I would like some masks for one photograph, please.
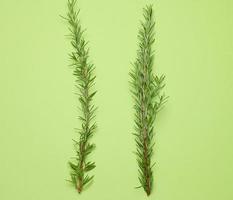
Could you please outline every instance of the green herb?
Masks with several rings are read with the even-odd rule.
[[[93,178],[93,176],[89,176],[88,172],[95,168],[95,163],[87,160],[88,155],[92,152],[94,148],[94,144],[90,143],[90,139],[95,131],[97,127],[95,122],[92,121],[95,116],[95,112],[96,108],[92,102],[95,95],[97,91],[93,91],[93,86],[96,78],[93,74],[94,66],[89,60],[89,50],[87,46],[87,43],[84,38],[84,32],[80,24],[79,15],[79,11],[80,10],[76,11],[76,0],[68,0],[68,12],[65,18],[68,22],[70,34],[68,35],[70,39],[73,50],[70,55],[71,63],[72,68],[73,66],[74,73],[73,73],[76,79],[76,86],[78,90],[78,99],[80,103],[80,107],[81,113],[79,117],[81,124],[81,128],[76,130],[79,134],[79,138],[74,141],[76,153],[76,156],[72,162],[68,162],[71,169],[71,181],[80,194],[83,189]]]
[[[152,169],[154,164],[153,165],[151,161],[153,153],[154,141],[154,122],[157,114],[165,102],[167,98],[165,95],[161,95],[161,90],[165,87],[164,82],[165,76],[160,76],[160,77],[153,75],[153,69],[154,53],[152,49],[152,46],[155,40],[154,37],[154,32],[155,22],[153,18],[153,10],[151,5],[144,8],[143,12],[144,20],[141,24],[138,36],[139,42],[136,61],[134,62],[132,71],[130,72],[131,80],[131,90],[133,97],[134,101],[135,117],[135,132],[134,132],[136,144],[136,153],[138,166],[140,187],[143,187],[148,197],[151,193],[153,181],[153,173]]]

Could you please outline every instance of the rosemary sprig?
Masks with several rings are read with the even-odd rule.
[[[93,178],[93,176],[89,176],[87,173],[95,167],[95,163],[87,160],[88,155],[92,152],[94,148],[94,144],[90,143],[90,139],[95,131],[97,127],[95,122],[92,121],[95,116],[95,112],[96,108],[92,103],[93,98],[97,92],[92,89],[96,78],[93,74],[94,67],[92,63],[89,62],[89,50],[87,47],[87,43],[84,38],[83,34],[84,32],[80,24],[79,15],[79,11],[80,10],[76,11],[76,0],[68,0],[68,11],[66,19],[68,23],[70,34],[68,35],[71,40],[71,43],[73,50],[70,55],[71,65],[75,71],[73,73],[76,79],[76,86],[78,89],[78,97],[80,104],[81,115],[78,117],[81,122],[81,128],[76,130],[79,134],[79,138],[75,141],[74,139],[76,154],[74,161],[68,163],[71,169],[71,181],[77,189],[80,194],[86,184],[87,185]]]
[[[155,40],[154,37],[154,32],[155,22],[153,18],[153,9],[151,5],[145,7],[143,10],[144,21],[140,23],[141,25],[138,36],[139,42],[136,61],[134,62],[132,71],[130,72],[131,80],[131,90],[133,97],[134,101],[135,119],[134,118],[135,126],[135,132],[134,132],[136,144],[136,152],[138,167],[140,187],[143,187],[148,197],[151,193],[153,181],[153,170],[152,172],[153,165],[151,161],[153,153],[154,139],[154,124],[155,118],[160,109],[163,105],[167,99],[165,95],[161,95],[160,93],[164,86],[164,80],[165,76],[160,76],[160,77],[153,75],[153,69],[154,54],[152,48],[152,46]]]

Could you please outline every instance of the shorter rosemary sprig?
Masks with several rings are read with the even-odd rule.
[[[154,122],[158,112],[166,101],[167,97],[160,94],[161,90],[165,87],[164,82],[165,76],[157,76],[153,75],[153,65],[154,57],[153,53],[152,46],[155,40],[154,37],[154,29],[155,23],[153,19],[153,10],[151,5],[146,7],[143,11],[144,20],[141,24],[138,36],[139,42],[139,48],[137,52],[137,58],[130,73],[131,79],[131,90],[133,97],[134,101],[135,117],[135,130],[136,152],[138,167],[140,187],[143,187],[147,195],[151,194],[153,183],[153,173],[152,169],[154,165],[151,161],[153,153],[154,141]]]

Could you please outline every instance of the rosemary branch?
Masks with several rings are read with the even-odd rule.
[[[95,131],[97,127],[95,122],[92,121],[95,116],[95,112],[96,108],[92,103],[93,98],[96,93],[97,92],[92,89],[95,83],[95,78],[96,78],[93,74],[94,67],[92,63],[89,62],[89,50],[87,47],[87,43],[84,38],[83,34],[84,32],[80,24],[79,15],[79,11],[80,10],[76,11],[76,0],[68,0],[68,10],[67,17],[65,18],[68,22],[70,34],[68,35],[70,39],[73,50],[70,55],[71,65],[75,71],[73,73],[76,79],[76,86],[78,90],[78,98],[81,106],[80,107],[81,113],[79,119],[81,122],[81,128],[76,130],[79,134],[79,138],[75,141],[74,139],[76,154],[75,160],[69,163],[71,170],[71,181],[77,189],[80,194],[85,186],[93,179],[93,176],[89,176],[87,173],[95,167],[95,163],[87,160],[88,155],[92,152],[94,148],[94,144],[90,143],[90,139]]]
[[[153,19],[153,9],[151,5],[145,7],[143,10],[144,21],[140,23],[141,25],[138,36],[139,42],[136,61],[134,62],[133,67],[130,73],[131,79],[131,90],[134,101],[135,119],[135,132],[134,132],[136,144],[136,152],[138,167],[140,187],[143,187],[148,197],[151,193],[153,181],[153,173],[152,169],[154,164],[151,163],[153,153],[154,139],[154,124],[155,118],[160,109],[168,98],[160,94],[161,90],[165,87],[164,83],[165,76],[160,76],[160,77],[153,75],[153,69],[154,53],[152,49],[152,46],[155,40],[154,37],[154,32],[155,22]]]

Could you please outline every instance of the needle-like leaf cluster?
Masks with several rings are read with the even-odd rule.
[[[76,129],[79,134],[79,138],[76,140],[74,140],[75,145],[76,155],[73,161],[69,163],[71,170],[71,181],[74,185],[78,191],[80,193],[87,184],[92,180],[93,176],[89,176],[87,173],[95,167],[95,163],[87,160],[88,155],[92,152],[94,148],[94,144],[90,143],[90,139],[95,131],[97,127],[95,122],[92,121],[95,116],[95,112],[96,108],[93,104],[93,98],[97,92],[92,90],[93,88],[96,78],[93,74],[94,67],[92,63],[89,62],[89,50],[87,46],[87,43],[84,38],[84,32],[80,24],[79,15],[79,11],[80,10],[76,11],[76,0],[68,0],[68,12],[65,18],[68,22],[70,34],[68,35],[70,39],[73,50],[69,56],[71,60],[71,65],[74,70],[74,75],[76,79],[76,86],[78,90],[78,98],[80,105],[80,109],[81,113],[79,117],[81,124],[81,128]]]
[[[152,169],[153,165],[152,160],[154,141],[154,122],[157,114],[165,102],[166,100],[166,96],[160,94],[164,86],[164,76],[157,76],[153,74],[153,67],[154,53],[152,49],[152,46],[155,40],[154,38],[155,34],[154,32],[155,22],[153,18],[153,9],[151,5],[143,9],[143,13],[144,19],[141,23],[141,27],[138,36],[139,42],[136,61],[134,62],[132,71],[130,72],[131,80],[131,90],[133,97],[134,101],[135,117],[135,132],[134,132],[136,144],[136,152],[138,167],[140,187],[143,187],[148,196],[150,194],[152,189],[153,179],[153,173]]]

